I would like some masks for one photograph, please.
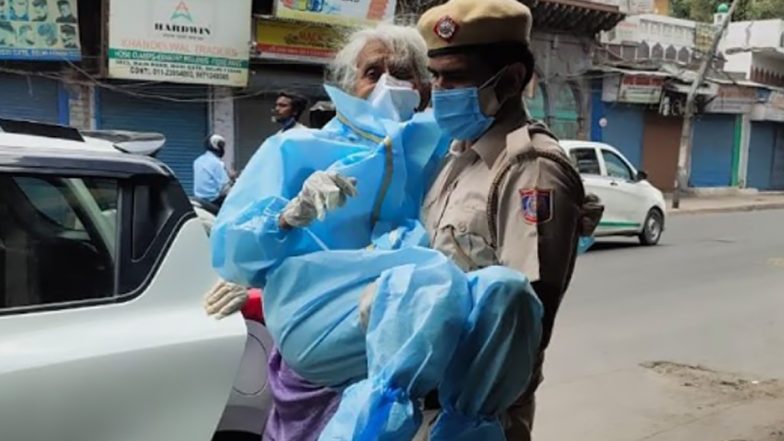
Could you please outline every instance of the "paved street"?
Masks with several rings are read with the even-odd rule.
[[[610,238],[582,257],[556,326],[553,345],[549,351],[537,422],[538,441],[675,441],[784,441],[784,381],[784,347],[784,210],[747,213],[713,214],[672,217],[660,247],[638,248],[636,241]]]

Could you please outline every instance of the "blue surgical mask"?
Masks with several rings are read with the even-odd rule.
[[[495,96],[494,88],[503,71],[501,71],[480,87],[472,87],[453,89],[437,89],[433,91],[432,102],[435,118],[439,126],[447,135],[456,140],[463,141],[475,141],[480,137],[491,127],[495,120],[494,115],[487,115],[482,108],[482,101],[494,101],[490,105],[495,108],[492,112],[488,111],[487,113],[494,113],[500,106]],[[484,100],[483,97],[489,97]]]

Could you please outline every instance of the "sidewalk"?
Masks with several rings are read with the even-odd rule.
[[[672,209],[672,195],[666,195],[667,210],[669,215],[733,212],[778,209],[784,209],[784,193],[780,192],[760,192],[760,193],[714,196],[687,196],[681,199],[680,209]]]

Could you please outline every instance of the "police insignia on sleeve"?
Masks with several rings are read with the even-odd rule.
[[[519,192],[521,199],[521,210],[525,221],[530,224],[539,224],[547,222],[552,219],[552,190],[538,189],[520,189]]]

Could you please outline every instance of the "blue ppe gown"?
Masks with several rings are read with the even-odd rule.
[[[491,267],[466,274],[440,252],[427,248],[428,237],[418,218],[424,194],[449,148],[430,112],[419,113],[404,124],[378,117],[368,103],[330,87],[326,89],[336,106],[338,117],[322,130],[292,130],[269,138],[252,158],[223,205],[212,231],[213,265],[228,281],[264,288],[264,308],[268,327],[285,361],[294,371],[312,383],[344,389],[340,407],[321,435],[321,440],[411,440],[422,420],[418,401],[433,389],[440,389],[444,413],[433,429],[432,439],[499,441],[505,439],[497,416],[512,404],[528,383],[540,342],[542,308],[524,274],[502,267]],[[332,170],[357,179],[358,196],[306,228],[282,230],[277,223],[285,205],[296,196],[306,178],[316,170]],[[359,325],[359,298],[368,288],[374,291],[367,331]]]

